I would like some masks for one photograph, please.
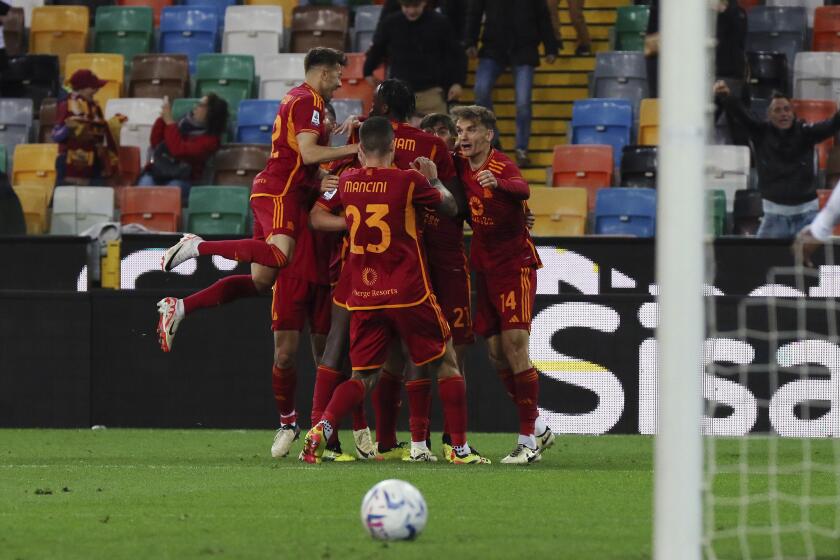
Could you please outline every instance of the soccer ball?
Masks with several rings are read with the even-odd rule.
[[[383,540],[411,540],[421,533],[427,522],[428,511],[424,498],[417,488],[405,481],[393,479],[388,479],[378,483],[369,490],[363,499],[361,509],[361,519],[364,527],[374,539]]]

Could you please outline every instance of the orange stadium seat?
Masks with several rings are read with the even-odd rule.
[[[117,4],[121,6],[138,6],[149,7],[153,8],[154,26],[159,28],[161,12],[164,7],[169,6],[173,4],[172,0],[117,0]]]
[[[30,32],[30,47],[29,52],[33,54],[53,54],[58,56],[62,75],[65,75],[64,67],[66,56],[71,53],[81,53],[87,50],[89,26],[89,12],[86,6],[42,6],[34,8]]]
[[[26,224],[27,234],[42,234],[47,232],[47,208],[48,204],[44,187],[33,185],[18,185],[13,188],[20,202]]]
[[[6,16],[0,17],[0,26],[2,26],[4,40],[7,56],[12,57],[25,54],[24,42],[25,32],[24,12],[23,8],[17,7],[12,7],[9,11]]]
[[[172,232],[178,231],[182,215],[181,202],[182,193],[180,187],[168,186],[160,186],[158,187],[129,187],[123,189],[120,202],[121,210],[121,223],[125,224],[134,223],[140,224],[152,230]]]
[[[369,113],[373,102],[374,93],[374,89],[364,78],[364,74],[363,70],[365,59],[365,53],[346,53],[348,64],[343,70],[342,79],[342,86],[334,92],[333,98],[338,99],[358,99],[362,101],[364,114]]]
[[[51,191],[55,184],[56,178],[56,159],[58,155],[58,144],[20,144],[15,147],[12,167],[13,171],[11,181],[13,185],[38,185],[48,187]]]
[[[588,212],[588,194],[586,188],[574,187],[562,187],[552,188],[536,187],[531,189],[531,194],[528,204],[536,219],[532,234],[536,236],[581,236],[585,234]]]
[[[840,51],[840,6],[822,6],[815,9],[813,35],[813,51]]]
[[[95,73],[99,79],[107,81],[105,85],[97,91],[94,97],[101,107],[105,107],[109,99],[121,97],[124,75],[124,58],[121,54],[99,53],[72,53],[67,56],[65,63],[65,76],[67,80],[76,71],[82,69],[89,69]]]
[[[292,15],[291,36],[291,46],[290,51],[294,53],[304,53],[314,47],[330,47],[341,50],[345,50],[348,36],[349,16],[347,8],[338,6],[299,6],[294,8]]]
[[[611,186],[613,181],[613,151],[612,146],[579,144],[580,145],[559,145],[554,147],[552,186],[582,187],[588,190],[588,210],[594,209],[596,194],[599,189]]]
[[[838,107],[836,101],[826,100],[816,100],[794,99],[792,101],[793,109],[797,117],[809,123],[817,122],[831,118],[836,114]],[[834,138],[829,138],[816,145],[819,157],[819,169],[824,170],[827,166],[829,153],[834,146]]]
[[[222,147],[215,154],[213,167],[214,171],[213,178],[213,184],[251,187],[254,178],[266,165],[271,149],[270,145],[252,144],[230,144]]]
[[[169,53],[136,55],[133,61],[127,95],[131,97],[149,98],[153,97],[162,98],[169,95],[170,100],[190,96],[190,79],[188,57],[184,54],[167,54]]]
[[[119,151],[120,185],[136,185],[141,172],[141,161],[140,148],[136,146],[120,146]]]

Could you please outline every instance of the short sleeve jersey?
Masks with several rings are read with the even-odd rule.
[[[303,165],[297,140],[297,134],[306,132],[318,135],[318,145],[328,145],[328,136],[323,123],[324,99],[313,89],[305,83],[290,90],[281,102],[273,127],[271,152],[266,168],[256,176],[253,183],[252,195],[285,196],[312,182],[317,176],[318,164]]]
[[[337,283],[346,258],[348,246],[345,233],[334,232],[330,234],[333,241],[330,247],[329,263],[328,267],[330,284],[333,285]],[[318,199],[315,204],[330,213],[334,214],[338,214],[342,212],[342,207],[340,197],[337,190],[324,192]]]
[[[345,266],[349,274],[351,290],[347,302],[348,309],[357,310],[416,306],[426,300],[431,292],[424,254],[419,237],[417,219],[417,207],[440,204],[442,195],[421,174],[413,170],[374,168],[365,168],[347,171],[340,177],[336,197],[340,197],[347,221],[349,250]]]
[[[518,271],[523,267],[541,267],[542,265],[527,228],[524,202],[515,198],[499,189],[483,188],[475,178],[482,170],[490,170],[498,180],[524,181],[518,168],[508,157],[492,148],[489,157],[479,169],[472,170],[467,159],[459,156],[457,162],[458,172],[464,187],[470,210],[472,228],[474,232],[470,249],[470,265],[474,270],[492,273],[500,271]]]

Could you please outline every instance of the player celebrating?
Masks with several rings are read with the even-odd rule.
[[[319,462],[325,443],[337,422],[363,400],[366,390],[366,382],[385,362],[394,333],[403,339],[415,364],[424,367],[437,376],[439,391],[453,439],[453,462],[479,464],[487,461],[470,449],[466,439],[466,397],[464,381],[457,368],[447,323],[443,318],[432,291],[417,230],[415,206],[433,206],[444,215],[453,216],[458,209],[454,199],[437,177],[435,165],[428,158],[418,158],[413,166],[423,173],[390,168],[394,157],[394,134],[392,122],[380,117],[371,117],[362,126],[360,156],[364,168],[346,172],[341,176],[337,193],[345,210],[345,219],[349,234],[349,252],[345,266],[349,273],[351,289],[346,302],[351,314],[350,358],[353,369],[352,378],[337,387],[319,422],[307,433],[302,459],[311,463]],[[412,445],[411,458],[419,461],[433,459],[424,442]]]
[[[554,436],[547,428],[540,430],[540,448],[534,435],[538,412],[538,374],[530,361],[528,353],[531,313],[536,291],[536,270],[542,265],[528,231],[523,205],[530,195],[529,187],[515,164],[507,157],[491,147],[496,121],[492,112],[480,106],[459,107],[453,111],[461,154],[457,164],[467,194],[473,232],[469,263],[476,274],[476,305],[475,330],[487,339],[490,356],[508,393],[516,404],[519,416],[519,437],[515,449],[500,462],[507,464],[526,464],[540,460],[540,450],[552,444]]]

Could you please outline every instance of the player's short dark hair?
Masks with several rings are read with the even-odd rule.
[[[786,94],[778,90],[773,90],[771,94],[771,101],[777,99],[781,99],[789,101],[791,101],[791,97]]]
[[[334,106],[329,102],[324,103],[324,108],[327,113],[329,113],[333,120],[334,122],[337,118]]]
[[[406,121],[415,111],[415,96],[411,87],[407,82],[397,79],[385,79],[379,86],[376,92],[377,98],[383,103],[387,105],[390,115],[397,120],[402,121]]]
[[[399,4],[405,6],[414,6],[418,5],[424,1],[427,1],[425,0],[399,0]]]
[[[451,112],[454,119],[463,119],[479,123],[491,130],[495,129],[496,123],[496,118],[493,112],[484,107],[475,105],[463,106],[455,108]]]
[[[304,68],[307,73],[312,68],[318,66],[332,66],[337,65],[346,66],[347,62],[346,56],[344,52],[336,49],[324,47],[316,47],[309,50],[306,55],[304,61]]]
[[[366,153],[370,153],[382,155],[390,151],[394,137],[393,127],[387,118],[379,116],[370,117],[364,121],[360,129],[360,138],[361,146]]]
[[[448,114],[440,113],[432,113],[425,116],[422,120],[419,127],[424,130],[430,130],[442,125],[447,128],[451,135],[456,135],[456,129],[454,121]]]

